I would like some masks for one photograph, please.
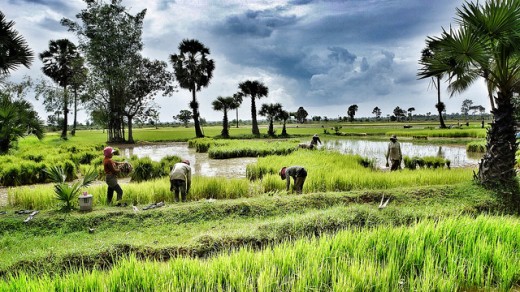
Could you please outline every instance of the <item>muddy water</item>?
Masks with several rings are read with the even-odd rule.
[[[476,166],[480,160],[481,154],[468,155],[464,146],[450,146],[428,145],[421,144],[419,145],[408,142],[400,142],[402,155],[411,157],[415,156],[422,157],[429,156],[440,157],[451,160],[451,167],[469,167]],[[388,142],[380,141],[350,140],[331,140],[329,141],[324,141],[323,147],[326,149],[335,150],[348,154],[357,154],[368,158],[375,159],[378,166],[383,167],[386,162],[385,155],[388,146]]]
[[[120,147],[122,157],[129,157],[132,155],[136,155],[140,158],[147,156],[153,160],[158,162],[162,158],[169,155],[174,155],[189,160],[192,168],[192,174],[206,176],[216,176],[230,178],[241,178],[246,177],[246,165],[252,163],[256,162],[257,158],[240,158],[216,160],[214,159],[209,159],[207,153],[197,153],[195,149],[189,148],[187,143],[179,142],[172,142],[174,143],[157,144],[144,146],[124,147]]]

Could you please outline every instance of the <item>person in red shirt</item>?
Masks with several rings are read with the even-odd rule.
[[[123,194],[123,190],[118,183],[117,178],[117,174],[120,172],[119,167],[120,163],[116,162],[112,160],[114,149],[111,147],[106,147],[104,150],[104,157],[103,164],[106,177],[106,182],[108,186],[107,195],[107,204],[111,205],[114,191],[118,194],[116,199],[117,203],[116,206],[122,206],[121,202]]]

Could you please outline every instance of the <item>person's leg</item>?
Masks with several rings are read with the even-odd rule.
[[[182,198],[182,202],[186,202],[186,195],[187,197],[186,190],[187,192],[186,188],[186,184],[183,180],[183,182],[179,187]]]
[[[115,191],[117,195],[117,201],[121,201],[122,200],[123,192],[123,191],[119,184],[117,184],[114,188]]]
[[[179,202],[180,198],[179,197],[180,187],[179,180],[173,180],[173,187],[174,191],[173,193],[175,202]]]
[[[399,169],[400,164],[400,160],[392,160],[391,171],[394,171]]]
[[[305,177],[296,177],[294,181],[294,189],[297,194],[301,194],[302,192],[303,183],[305,179]]]
[[[113,196],[114,190],[112,187],[108,186],[107,193],[107,204],[110,205],[111,205]]]

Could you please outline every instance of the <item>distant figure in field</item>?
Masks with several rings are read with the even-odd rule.
[[[310,143],[300,143],[298,146],[298,148],[306,149],[310,149],[311,150],[317,148],[319,142],[320,146],[322,143],[318,135],[316,134],[314,134],[314,135],[312,138]]]
[[[391,163],[391,171],[393,171],[397,170],[401,168],[402,155],[400,145],[398,141],[397,143],[397,139],[396,135],[392,135],[390,139],[390,143],[388,145],[388,149],[386,155],[386,165],[388,168],[389,164],[389,159]]]
[[[294,192],[295,190],[298,195],[302,193],[303,186],[307,176],[307,172],[305,168],[300,166],[293,166],[289,167],[284,167],[280,170],[279,175],[280,175],[282,180],[286,180],[286,191],[289,191],[290,185],[290,181],[291,177],[292,177],[294,181],[294,187],[293,185]]]
[[[177,163],[171,168],[170,173],[170,191],[173,193],[175,202],[179,202],[179,192],[181,196],[182,202],[186,202],[187,194],[191,186],[191,169],[189,160],[184,160],[181,162]]]

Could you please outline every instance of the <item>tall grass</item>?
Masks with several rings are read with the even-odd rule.
[[[133,257],[121,261],[111,270],[78,271],[62,276],[45,276],[37,278],[23,274],[0,281],[0,291],[45,291],[56,290],[75,291],[90,290],[105,291],[109,290],[160,291],[343,291],[394,291],[398,290],[417,291],[497,290],[502,291],[518,289],[520,281],[520,223],[517,218],[480,216],[476,218],[463,217],[452,217],[437,221],[422,221],[410,227],[381,226],[371,229],[353,229],[340,232],[335,235],[323,235],[318,238],[302,239],[295,242],[287,242],[258,252],[242,249],[206,260],[185,258],[177,258],[166,263],[151,261],[142,262]]]

